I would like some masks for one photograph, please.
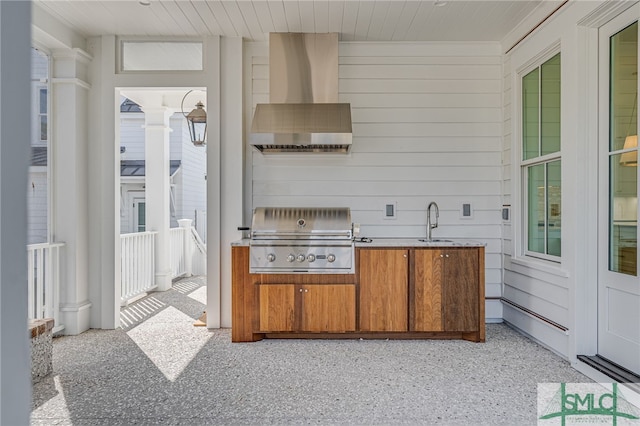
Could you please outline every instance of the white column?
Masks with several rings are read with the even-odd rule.
[[[157,231],[155,248],[156,270],[156,283],[159,291],[170,290],[172,282],[170,262],[170,240],[169,236],[170,222],[170,179],[169,170],[170,150],[169,146],[170,120],[173,110],[166,107],[141,107],[145,114],[145,195],[146,231]]]
[[[119,95],[115,89],[114,78],[116,66],[116,36],[102,36],[89,39],[86,48],[94,56],[89,66],[92,85],[90,92],[91,101],[87,109],[92,118],[88,124],[92,140],[88,142],[89,185],[87,210],[90,218],[89,227],[89,295],[92,302],[91,313],[91,328],[99,328],[112,329],[120,325],[120,222],[119,183],[120,179],[119,150],[119,124],[118,115]]]
[[[183,241],[184,245],[185,267],[186,276],[189,277],[193,275],[193,269],[192,264],[193,254],[192,239],[191,235],[192,221],[191,219],[179,219],[178,221],[179,227],[184,229],[183,233],[184,237]]]
[[[66,243],[61,257],[60,316],[60,325],[64,325],[64,334],[76,335],[90,328],[89,276],[88,271],[89,234],[88,189],[89,174],[88,159],[88,95],[90,86],[85,80],[91,56],[79,49],[59,49],[52,52],[52,87],[51,100],[52,108],[51,121],[53,131],[51,148],[52,204],[52,233],[54,241]]]
[[[27,335],[26,226],[27,207],[25,194],[30,146],[30,49],[31,11],[30,2],[0,2],[0,208],[0,316],[0,425],[28,424],[31,406],[29,341]]]

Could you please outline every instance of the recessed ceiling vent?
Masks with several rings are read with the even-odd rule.
[[[257,104],[252,124],[250,142],[253,147],[266,154],[279,153],[349,153],[352,141],[352,127],[350,103],[338,103],[338,33],[311,34],[307,33],[270,33],[270,104]]]

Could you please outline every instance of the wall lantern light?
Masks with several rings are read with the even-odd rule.
[[[183,106],[185,99],[193,90],[189,90],[184,96],[181,103],[181,111],[187,121],[191,142],[196,146],[206,146],[207,115],[204,109],[204,104],[200,101],[198,101],[193,110],[189,114],[185,114]]]

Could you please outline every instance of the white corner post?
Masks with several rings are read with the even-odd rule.
[[[192,265],[193,251],[191,233],[192,223],[192,219],[179,219],[177,221],[180,228],[184,229],[183,233],[184,237],[183,240],[184,248],[185,270],[186,276],[189,277],[193,275],[193,269]]]
[[[84,50],[75,49],[57,49],[52,52],[52,91],[51,96],[52,110],[56,112],[52,117],[53,136],[51,149],[52,199],[52,232],[54,241],[66,243],[61,259],[60,313],[61,325],[65,325],[64,334],[76,335],[90,328],[89,275],[89,213],[86,207],[89,203],[88,130],[88,99],[90,84],[84,79],[91,58]]]
[[[165,291],[171,288],[172,282],[170,256],[170,171],[169,163],[170,157],[169,136],[171,131],[170,126],[170,118],[174,111],[170,108],[164,107],[149,107],[143,106],[142,109],[145,114],[145,208],[146,230],[156,232],[155,257],[156,271],[155,280],[159,291]]]
[[[27,269],[26,246],[27,241],[26,226],[27,206],[25,194],[30,148],[30,79],[31,2],[13,1],[0,1],[0,205],[0,421],[2,425],[28,425],[31,408],[31,394],[30,359],[27,320],[27,286],[26,273]]]

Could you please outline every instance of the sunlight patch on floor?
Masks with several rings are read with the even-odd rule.
[[[127,334],[164,375],[169,381],[175,381],[194,358],[211,336],[206,328],[193,326],[194,319],[173,307],[169,306],[164,310],[128,332]],[[159,340],[158,336],[163,336]]]
[[[66,419],[70,418],[70,412],[68,407],[67,400],[65,396],[63,386],[59,375],[55,375],[53,378],[53,382],[56,394],[56,396],[49,399],[42,404],[41,408],[55,410],[56,415],[56,419]]]
[[[121,309],[120,314],[120,322],[123,329],[129,328],[143,321],[157,313],[160,310],[168,305],[154,297],[147,297]]]
[[[189,297],[205,305],[207,304],[206,297],[207,299],[206,290],[206,286],[203,286],[192,292],[188,294],[188,298]]]
[[[191,278],[184,278],[179,281],[175,282],[172,287],[174,291],[184,294],[188,294],[203,285],[201,281],[200,283],[197,279]]]

